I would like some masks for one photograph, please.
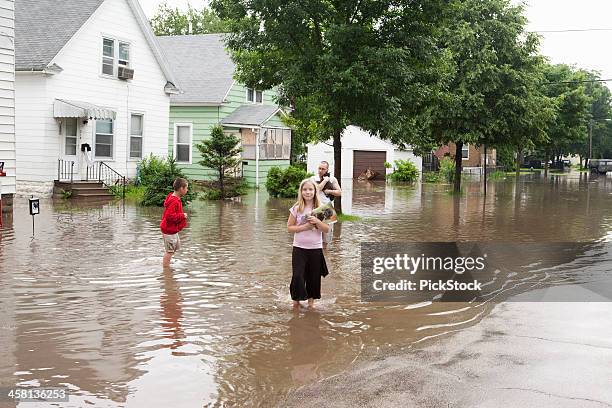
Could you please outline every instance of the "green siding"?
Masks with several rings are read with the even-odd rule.
[[[289,167],[289,160],[259,160],[259,182],[260,186],[264,186],[268,172],[272,167],[277,166],[283,168]],[[256,185],[256,160],[244,160],[243,163],[249,163],[247,164],[243,164],[243,176],[247,181],[249,185]]]
[[[191,123],[193,127],[192,164],[178,164],[188,178],[199,180],[207,180],[215,177],[215,172],[198,164],[201,156],[195,145],[210,136],[210,128],[218,123],[240,106],[246,103],[246,87],[236,82],[230,90],[226,98],[227,102],[220,106],[170,106],[170,115],[168,149],[168,154],[173,155],[174,133],[174,123]],[[260,185],[264,185],[268,167],[275,165],[285,167],[289,165],[289,160],[266,160],[260,162]],[[247,160],[250,164],[244,167],[244,174],[250,184],[255,184],[255,160]],[[263,103],[267,105],[275,105],[275,94],[273,90],[263,91]],[[276,126],[284,126],[277,115],[268,121],[265,125]]]

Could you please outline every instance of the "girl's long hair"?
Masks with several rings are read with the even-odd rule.
[[[304,179],[300,184],[298,191],[297,202],[292,207],[297,207],[298,213],[303,212],[306,204],[304,199],[302,195],[302,190],[303,186],[307,183],[312,183],[315,193],[313,199],[313,210],[320,206],[320,202],[316,184],[310,179]]]

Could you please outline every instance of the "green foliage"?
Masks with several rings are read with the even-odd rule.
[[[144,158],[138,163],[137,168],[137,174],[136,185],[149,185],[154,182],[156,177],[163,172],[164,172],[168,165],[167,161],[164,159],[150,154],[149,156]]]
[[[240,140],[233,134],[224,133],[222,125],[216,125],[211,128],[210,137],[195,146],[200,152],[202,159],[197,163],[202,166],[211,168],[217,171],[217,175],[222,198],[226,197],[225,184],[225,180],[227,177],[226,172],[238,166],[241,161],[240,153],[243,149],[239,146]]]
[[[388,175],[388,178],[393,181],[400,182],[413,182],[417,180],[419,176],[419,172],[415,165],[411,161],[407,160],[394,160],[395,168],[394,172]]]
[[[354,215],[346,214],[338,214],[337,217],[339,222],[357,222],[362,220],[362,217]]]
[[[496,148],[496,153],[497,165],[502,166],[505,171],[510,171],[515,170],[516,166],[515,153],[513,146],[509,145],[503,145]]]
[[[130,183],[125,186],[125,200],[133,202],[140,205],[143,200],[146,189],[145,185],[135,185]],[[112,194],[117,198],[123,198],[123,189],[121,185],[114,185],[109,188]]]
[[[455,175],[455,164],[453,159],[447,156],[443,158],[440,162],[440,166],[439,173],[442,180],[449,182],[453,182]]]
[[[384,167],[387,169],[388,169],[392,168],[392,164],[388,162],[385,161],[384,163]]]
[[[439,172],[435,172],[432,171],[428,172],[424,172],[423,175],[423,182],[428,183],[438,183],[440,182],[442,178]]]
[[[223,198],[235,197],[247,194],[250,187],[245,179],[241,178],[237,179],[226,180],[229,182],[225,186],[225,195]],[[218,200],[222,199],[222,193],[218,182],[200,181],[197,184],[201,191],[200,197],[207,200]]]
[[[173,182],[178,177],[186,178],[178,167],[172,157],[168,157],[167,161],[162,159],[161,163],[156,160],[152,165],[150,160],[147,165],[148,167],[146,171],[147,177],[144,177],[148,184],[142,183],[144,190],[142,197],[141,204],[145,206],[162,206],[167,194],[173,191]],[[183,202],[192,201],[195,196],[191,185],[187,194],[182,198]]]
[[[62,189],[61,192],[62,198],[67,199],[71,198],[72,196],[72,191],[70,190],[66,190]]]
[[[506,172],[504,171],[497,170],[487,174],[487,179],[493,181],[502,180],[506,178]]]
[[[296,198],[301,181],[313,175],[311,173],[307,173],[304,169],[294,166],[290,166],[283,170],[279,167],[275,166],[270,169],[267,175],[266,184],[266,188],[270,195],[275,197],[290,198]]]
[[[193,8],[189,4],[187,12],[182,11],[178,8],[170,8],[166,1],[159,6],[155,15],[150,22],[155,35],[160,36],[183,35],[218,33],[224,33],[229,31],[229,27],[228,23],[222,20],[211,10],[205,7],[200,10]]]

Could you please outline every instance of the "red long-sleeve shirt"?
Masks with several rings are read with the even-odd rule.
[[[181,199],[172,193],[169,193],[164,202],[165,209],[163,215],[160,225],[161,233],[168,234],[175,234],[182,230],[186,225],[186,219],[183,211]]]

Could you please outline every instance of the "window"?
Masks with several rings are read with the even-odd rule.
[[[175,146],[174,147],[174,156],[176,161],[182,163],[191,163],[191,153],[192,131],[192,124],[175,124],[174,135]]]
[[[260,153],[259,155],[260,159],[290,159],[291,129],[267,128],[261,128],[262,135],[260,139]]]
[[[465,160],[469,160],[469,144],[463,144],[462,149],[462,159]]]
[[[130,129],[131,127],[130,136],[130,158],[143,158],[143,114],[131,114]]]
[[[114,40],[105,38],[103,40],[103,48],[102,69],[102,73],[108,75],[114,75]]]
[[[258,90],[254,90],[253,88],[247,88],[247,102],[258,103],[263,103],[263,92]]]
[[[112,158],[113,154],[113,120],[96,120],[95,132],[95,157]]]
[[[115,76],[117,71],[117,66],[129,67],[130,63],[130,43],[118,41],[110,38],[103,38],[102,72],[105,75]]]
[[[77,152],[77,137],[78,125],[77,118],[67,118],[65,124],[65,155],[74,156]]]

